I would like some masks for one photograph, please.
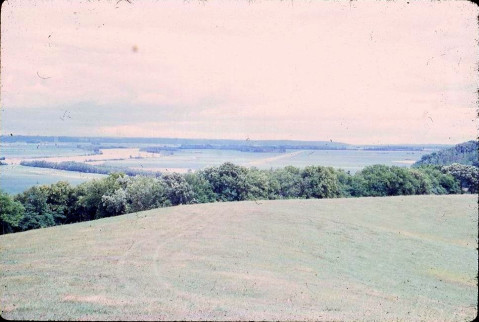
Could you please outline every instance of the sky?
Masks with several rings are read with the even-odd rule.
[[[177,0],[149,1],[71,1],[61,0],[41,1],[9,0],[3,3],[1,17],[1,90],[0,133],[6,135],[98,136],[243,139],[329,140],[354,144],[416,144],[433,143],[454,144],[477,138],[478,132],[477,106],[479,30],[477,22],[478,7],[468,1],[298,1],[181,1]]]

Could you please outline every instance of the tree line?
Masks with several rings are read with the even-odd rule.
[[[455,163],[474,166],[479,167],[479,158],[478,154],[479,146],[479,142],[472,140],[470,141],[455,145],[455,146],[425,155],[422,156],[420,160],[416,162],[414,166],[418,166],[431,164],[438,165],[442,165],[446,166]]]
[[[0,191],[0,220],[2,234],[97,219],[156,208],[178,205],[226,201],[325,198],[438,194],[477,193],[478,168],[472,166],[456,165],[445,167],[431,165],[408,169],[395,166],[377,165],[369,166],[353,175],[343,170],[320,166],[310,166],[303,168],[289,166],[279,169],[262,170],[255,168],[248,168],[229,163],[185,174],[169,173],[155,177],[139,175],[135,176],[128,176],[123,173],[113,173],[104,178],[93,180],[74,186],[62,181],[49,185],[34,186],[19,194],[12,196]]]
[[[139,170],[126,168],[122,168],[110,166],[100,165],[93,165],[81,162],[70,161],[58,162],[50,162],[43,160],[35,160],[31,161],[21,161],[19,165],[25,166],[43,168],[47,168],[59,170],[79,172],[85,173],[108,174],[112,173],[119,172],[123,173],[129,176],[134,176],[138,175],[151,176],[159,175],[159,173],[151,172],[143,170]]]

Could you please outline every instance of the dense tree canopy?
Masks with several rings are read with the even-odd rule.
[[[353,175],[343,170],[337,170],[330,167],[309,166],[302,169],[291,166],[280,169],[261,170],[254,168],[247,168],[229,163],[225,163],[219,166],[207,168],[193,173],[181,174],[165,174],[157,177],[135,176],[127,176],[122,173],[114,173],[102,179],[88,181],[75,187],[70,186],[66,181],[50,185],[35,186],[13,197],[0,192],[0,218],[2,226],[2,233],[7,233],[107,217],[156,208],[185,204],[224,201],[258,200],[262,199],[323,198],[425,194],[477,193],[478,177],[478,167],[455,164],[445,167],[429,165],[408,169],[395,166],[375,165],[367,167]]]
[[[55,209],[55,205],[47,203],[50,187],[46,186],[35,186],[18,195],[14,198],[21,203],[25,209],[24,214],[19,224],[19,228],[22,230],[26,230],[38,228],[42,228],[55,225],[55,219],[62,219],[62,213]]]
[[[10,196],[2,191],[0,191],[0,221],[2,228],[2,234],[9,233],[13,232],[18,230],[20,222],[23,218],[25,209],[21,203],[13,200]]]
[[[231,201],[246,200],[247,194],[246,178],[248,170],[247,168],[227,162],[218,167],[212,167],[204,170],[204,177],[210,182],[213,191],[216,195],[216,201]]]
[[[339,197],[339,190],[337,177],[335,171],[332,167],[310,166],[303,169],[301,173],[302,183],[302,191],[301,195],[306,198],[330,198]]]
[[[166,203],[167,198],[166,187],[164,183],[156,178],[138,176],[134,177],[130,177],[126,187],[127,209],[128,212],[136,212],[160,207]]]
[[[456,163],[475,166],[479,167],[478,153],[479,147],[479,143],[476,141],[469,141],[464,143],[458,144],[450,148],[445,149],[422,156],[420,160],[416,162],[414,166],[429,165],[450,165]]]

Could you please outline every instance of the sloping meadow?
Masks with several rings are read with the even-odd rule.
[[[158,209],[92,221],[0,236],[0,284],[2,317],[10,319],[115,320],[429,320],[472,320],[477,314],[477,195],[449,195],[445,196],[403,196],[376,198],[252,201],[190,205]]]

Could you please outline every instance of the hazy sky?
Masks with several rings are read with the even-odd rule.
[[[475,138],[477,134],[478,39],[477,6],[465,1],[418,2],[394,1],[198,1],[93,1],[42,1],[10,0],[2,4],[1,31],[1,134],[174,137],[199,138],[330,140],[356,144],[419,143],[457,143]]]

